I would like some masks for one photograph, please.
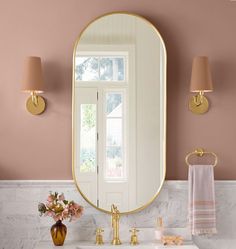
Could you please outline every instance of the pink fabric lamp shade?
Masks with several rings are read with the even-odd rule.
[[[22,91],[28,92],[32,92],[41,93],[44,91],[44,84],[42,70],[41,59],[40,57],[30,56],[25,59],[25,60],[23,76],[22,89]]]
[[[211,73],[209,64],[208,59],[208,57],[204,56],[198,56],[194,58],[192,67],[192,71],[190,87],[190,91],[193,92],[209,92],[213,91],[213,86]]]

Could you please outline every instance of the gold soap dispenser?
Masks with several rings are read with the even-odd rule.
[[[133,245],[138,245],[139,244],[138,239],[137,232],[138,232],[140,231],[135,228],[133,228],[129,231],[131,232],[131,237],[130,244]]]
[[[104,244],[103,239],[103,235],[101,234],[105,231],[101,228],[97,228],[96,231],[96,240],[95,244],[98,245],[103,245]]]

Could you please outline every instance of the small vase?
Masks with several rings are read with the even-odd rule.
[[[53,242],[55,246],[62,246],[64,243],[67,232],[67,227],[63,224],[61,220],[57,221],[51,228],[51,234]]]

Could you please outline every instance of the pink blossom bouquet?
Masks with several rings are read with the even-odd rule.
[[[38,208],[39,213],[40,211],[40,216],[43,216],[41,215],[52,217],[56,222],[68,219],[71,221],[80,218],[83,213],[83,207],[73,201],[71,201],[65,200],[64,194],[58,194],[57,192],[53,193],[51,191],[47,199],[46,204],[42,203],[39,203]]]

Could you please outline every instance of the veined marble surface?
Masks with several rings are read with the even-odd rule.
[[[94,240],[96,227],[103,227],[105,230],[105,240],[109,240],[110,236],[110,216],[100,212],[87,204],[80,195],[72,181],[59,181],[0,181],[0,249],[33,249],[40,240],[51,240],[49,229],[54,222],[49,217],[39,217],[37,209],[38,202],[44,202],[49,192],[52,191],[63,192],[67,199],[72,199],[79,203],[85,207],[85,212],[81,219],[75,222],[65,222],[68,228],[67,240]],[[187,192],[188,190],[186,181],[166,181],[157,199],[146,209],[138,213],[121,217],[121,237],[123,241],[128,241],[129,237],[128,231],[131,227],[150,228],[155,227],[156,218],[160,216],[163,217],[165,227],[173,228],[187,228]],[[200,249],[236,249],[236,181],[216,181],[217,221],[218,234],[211,237],[195,237],[194,241]]]
[[[174,246],[173,245],[167,246],[157,242],[143,242],[138,245],[134,246],[129,243],[121,243],[123,244],[118,246],[119,249],[152,249],[199,249],[197,246],[192,243]],[[97,246],[93,243],[89,242],[85,242],[75,241],[71,242],[66,241],[62,248],[65,249],[95,249],[99,247],[101,248],[108,249],[114,249],[114,246],[109,243],[105,243],[101,246]],[[55,249],[55,248],[51,243],[47,242],[40,242],[36,247],[36,249]],[[115,248],[117,248],[116,245]]]

